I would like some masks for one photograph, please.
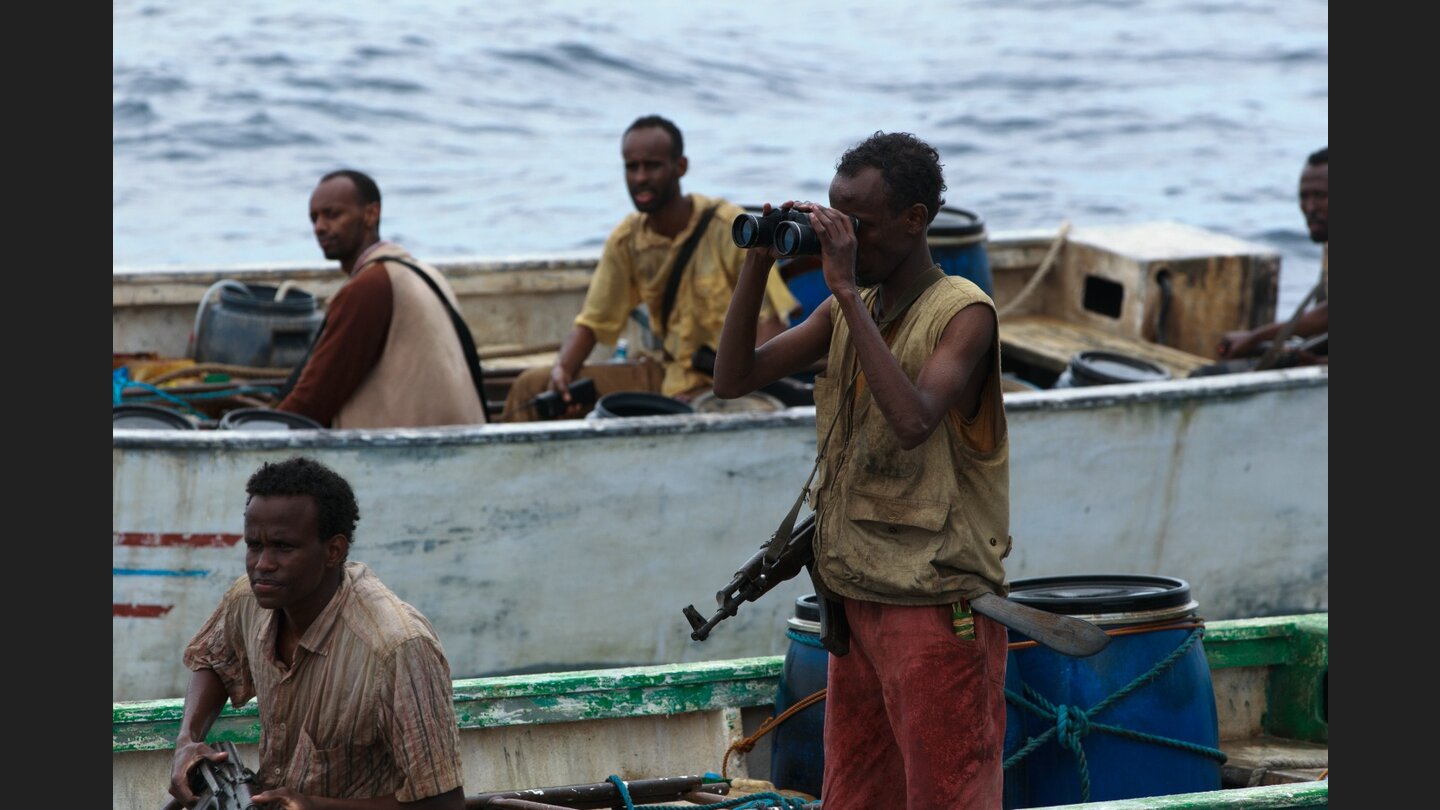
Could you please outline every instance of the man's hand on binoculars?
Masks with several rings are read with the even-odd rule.
[[[833,295],[853,293],[856,287],[856,268],[857,240],[853,222],[850,217],[832,208],[812,202],[800,202],[794,208],[809,213],[811,226],[819,240],[821,248],[822,267],[826,283]]]

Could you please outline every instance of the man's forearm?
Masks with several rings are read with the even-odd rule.
[[[597,341],[595,334],[590,328],[576,324],[568,333],[557,356],[556,365],[566,372],[567,376],[573,376],[583,364],[593,349]]]
[[[1328,300],[1307,311],[1297,321],[1294,333],[1301,337],[1311,337],[1328,332]]]
[[[185,697],[183,715],[176,741],[177,747],[188,743],[202,742],[220,713],[228,696],[224,683],[214,671],[209,669],[201,669],[193,672]]]
[[[768,276],[773,260],[761,251],[751,250],[746,256],[723,324],[714,372],[714,387],[716,395],[722,397],[735,397],[748,393],[756,388],[748,379],[753,371],[759,318]]]

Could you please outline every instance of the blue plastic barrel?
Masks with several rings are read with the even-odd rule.
[[[1103,652],[1084,658],[1070,657],[1040,646],[1019,646],[1030,640],[1012,630],[1008,666],[1021,682],[1017,691],[1007,677],[1006,808],[1023,808],[1219,790],[1224,756],[1218,749],[1218,722],[1212,683],[1200,636],[1203,627],[1186,581],[1167,577],[1128,575],[1083,575],[1016,580],[1011,583],[1011,599],[1037,608],[1084,618],[1110,631],[1113,640]]]
[[[993,298],[993,280],[986,246],[987,236],[983,221],[975,214],[967,210],[943,206],[928,229],[928,239],[932,257],[948,275],[961,276],[971,281]]]
[[[770,781],[778,788],[798,791],[819,797],[822,785],[824,766],[823,734],[825,701],[821,700],[796,713],[772,730],[771,767]],[[814,593],[797,598],[794,618],[789,619],[787,633],[790,641],[780,677],[774,709],[776,717],[805,698],[827,686],[828,652],[821,646],[818,602]]]

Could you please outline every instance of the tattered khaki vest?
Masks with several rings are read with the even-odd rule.
[[[997,328],[988,375],[975,417],[969,420],[952,410],[923,444],[904,451],[861,376],[849,405],[840,401],[858,363],[847,322],[832,301],[833,331],[826,372],[817,376],[815,390],[817,425],[821,443],[838,410],[844,409],[820,461],[810,496],[818,518],[814,547],[820,583],[835,595],[888,604],[945,604],[989,592],[1008,594],[1002,560],[1010,551],[1009,522],[1008,431],[1003,407]],[[906,375],[914,382],[954,314],[969,305],[994,306],[993,301],[970,280],[947,275],[920,295],[899,322],[886,328],[886,340]],[[992,435],[976,440],[977,427],[989,425]],[[870,307],[878,287],[862,294]]]
[[[396,262],[379,263],[386,257],[400,257],[421,267],[440,287],[457,310],[459,305],[443,275],[429,265],[419,262],[398,246],[386,246],[377,250],[372,262],[358,272],[387,272],[393,295],[393,313],[387,337],[379,361],[332,420],[332,428],[409,427],[484,423],[484,413],[456,331],[447,311],[433,290],[409,268]]]

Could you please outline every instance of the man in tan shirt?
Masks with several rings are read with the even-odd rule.
[[[999,808],[1002,798],[1007,633],[1001,624],[970,610],[969,599],[1008,592],[1002,560],[1009,551],[1008,432],[1000,381],[1000,347],[994,303],[969,279],[945,275],[932,256],[927,236],[946,189],[937,150],[910,134],[877,132],[842,155],[829,188],[829,205],[798,203],[820,240],[825,283],[832,294],[804,322],[755,348],[757,313],[773,249],[755,248],[747,258],[725,323],[715,367],[715,395],[734,398],[826,357],[825,371],[816,377],[817,469],[809,496],[816,513],[813,572],[818,590],[849,625],[849,649],[828,658],[822,793],[826,810],[884,807],[914,810]]]
[[[417,810],[460,810],[465,806],[449,665],[429,620],[387,588],[364,564],[346,561],[359,511],[352,489],[341,476],[312,459],[298,457],[264,465],[248,480],[244,525],[246,575],[238,578],[184,651],[183,662],[193,673],[175,746],[170,794],[186,805],[195,800],[186,777],[202,758],[218,762],[228,757],[204,742],[227,697],[236,708],[256,697],[261,725],[260,757],[252,799],[281,810],[315,807],[322,797],[326,808],[413,808]]]

